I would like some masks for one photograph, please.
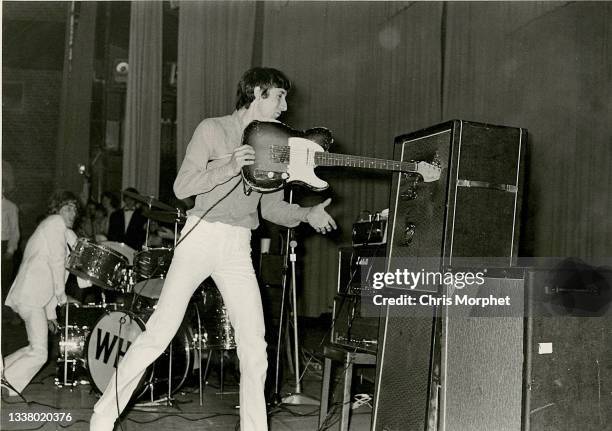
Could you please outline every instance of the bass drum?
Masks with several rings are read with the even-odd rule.
[[[145,323],[151,312],[142,312],[138,314],[122,311],[113,311],[101,317],[92,329],[88,339],[86,349],[91,385],[100,393],[104,392],[112,377],[117,365],[121,360],[130,346],[145,329]],[[168,347],[146,371],[141,381],[132,396],[132,400],[154,401],[162,399],[176,392],[182,387],[193,368],[193,351],[190,330],[182,324],[177,333]]]

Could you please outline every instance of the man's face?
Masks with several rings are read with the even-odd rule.
[[[278,119],[283,112],[287,110],[287,104],[286,100],[287,92],[285,89],[275,87],[268,89],[266,95],[263,95],[260,88],[256,86],[256,98],[254,102],[255,103],[256,115],[257,119],[264,121],[274,120]]]
[[[62,206],[59,211],[59,214],[68,228],[72,228],[77,215],[77,206],[73,203],[69,203]]]
[[[130,197],[124,196],[123,200],[125,209],[134,209],[136,205],[136,201]]]

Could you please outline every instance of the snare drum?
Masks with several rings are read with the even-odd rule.
[[[134,269],[137,275],[144,279],[153,278],[163,278],[167,274],[173,255],[173,249],[169,248],[151,248],[139,252],[134,255]]]
[[[94,388],[101,393],[105,390],[118,364],[134,341],[145,329],[145,322],[151,314],[143,313],[136,314],[131,312],[113,311],[102,316],[93,328],[87,342],[86,352],[91,382]],[[174,393],[182,387],[193,367],[193,350],[191,346],[191,336],[188,328],[181,326],[173,340],[161,356],[148,368],[133,395],[133,399],[148,399],[152,401],[160,399]],[[168,384],[170,380],[170,389]]]
[[[86,239],[82,238],[77,241],[74,248],[68,257],[66,263],[66,267],[70,272],[103,288],[114,290],[119,288],[123,275],[128,265],[127,259],[120,253],[106,247],[92,243]]]

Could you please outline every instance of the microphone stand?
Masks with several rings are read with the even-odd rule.
[[[272,396],[272,403],[275,405],[280,404],[282,401],[280,394],[280,361],[282,341],[282,334],[285,309],[285,301],[286,295],[288,266],[289,250],[289,243],[292,236],[292,228],[288,228],[287,231],[286,240],[284,244],[282,279],[281,305],[280,310],[278,335],[276,353],[275,376],[275,383],[274,392]],[[289,202],[291,203],[292,199],[292,191],[291,189]]]
[[[293,333],[294,357],[295,389],[293,393],[286,396],[281,399],[281,404],[302,405],[320,405],[320,401],[302,393],[300,377],[299,352],[299,344],[297,318],[297,298],[296,265],[297,257],[295,250],[297,243],[292,237],[293,229],[289,228],[287,232],[287,240],[285,246],[285,259],[283,275],[283,285],[281,305],[281,311],[277,349],[275,398],[278,399],[279,395],[279,374],[280,344],[281,346],[285,294],[287,282],[288,259],[291,263],[291,282]],[[293,190],[290,188],[289,204],[293,202]],[[288,252],[291,247],[291,253]]]

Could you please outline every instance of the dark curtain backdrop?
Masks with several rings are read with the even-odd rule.
[[[336,142],[329,151],[392,159],[394,136],[440,122],[440,82],[441,40],[439,23],[442,11],[442,4],[369,2],[348,3],[342,2],[287,2],[283,3],[266,3],[263,27],[263,63],[284,70],[294,82],[295,88],[288,97],[289,111],[285,120],[294,127],[303,129],[322,125],[332,131]],[[350,244],[351,225],[363,210],[378,211],[388,207],[391,174],[341,168],[322,168],[317,171],[330,185],[330,190],[322,194],[299,192],[297,202],[303,205],[313,205],[330,195],[333,199],[329,211],[340,225],[340,231],[330,236],[320,236],[307,226],[298,229],[299,254],[302,272],[299,283],[302,294],[300,304],[302,314],[316,315],[329,310],[337,286],[337,246]]]
[[[392,157],[393,137],[454,118],[529,128],[529,174],[522,246],[524,254],[542,256],[608,257],[612,255],[612,206],[610,85],[612,74],[610,41],[611,5],[606,3],[448,2],[265,2],[262,11],[249,3],[229,4],[206,3],[202,6],[181,4],[180,25],[183,43],[179,48],[179,163],[194,127],[201,118],[231,111],[235,84],[240,73],[251,65],[245,58],[284,70],[296,85],[288,98],[290,110],[282,120],[297,128],[324,126],[332,130],[336,140],[332,151],[378,157]],[[333,200],[330,210],[341,226],[340,232],[329,237],[317,236],[304,226],[298,230],[302,314],[313,316],[329,310],[336,287],[337,246],[350,244],[351,225],[362,210],[379,210],[388,207],[390,175],[357,170],[321,168],[318,172],[332,187],[322,194],[297,191],[295,200],[307,206],[330,196]]]
[[[523,220],[522,255],[546,257],[551,256],[612,257],[612,116],[610,84],[612,79],[612,3],[541,3],[515,2],[495,4],[451,2],[448,6],[447,47],[445,74],[444,118],[456,117],[529,128],[529,179]]]
[[[123,188],[136,187],[140,193],[157,196],[159,192],[161,116],[162,49],[163,3],[156,1],[132,1],[131,6],[129,52],[129,70],[127,86],[122,181]]]
[[[75,22],[73,35],[70,30],[71,15],[71,4],[66,2],[67,17],[66,46],[72,41],[72,51],[66,48],[64,63],[57,151],[55,176],[56,180],[56,187],[68,190],[78,194],[82,191],[84,180],[77,170],[78,164],[88,164],[90,148],[89,144],[90,136],[90,120],[92,87],[91,82],[94,71],[94,51],[95,33],[91,29],[95,28],[97,6],[96,2],[81,2],[78,11],[78,18]]]
[[[179,168],[184,158],[186,148],[195,128],[204,118],[225,115],[232,112],[235,101],[236,85],[242,73],[251,67],[252,62],[255,19],[255,2],[235,2],[213,1],[202,2],[180,1],[179,18],[177,96],[177,164]]]

